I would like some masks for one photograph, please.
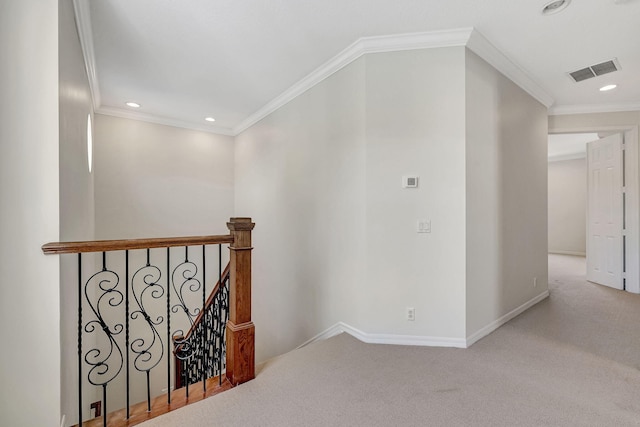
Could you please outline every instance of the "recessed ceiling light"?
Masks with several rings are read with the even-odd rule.
[[[613,89],[617,87],[617,85],[613,84],[608,85],[604,86],[599,89],[601,91],[608,91]]]
[[[215,122],[215,119],[211,117],[206,117],[205,120],[209,122]]]
[[[571,0],[553,0],[545,5],[542,10],[542,15],[549,15],[557,13],[565,9],[569,5]]]
[[[141,105],[135,102],[127,102],[126,105],[133,108],[139,108],[140,106]]]

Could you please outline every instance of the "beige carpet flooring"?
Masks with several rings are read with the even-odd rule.
[[[640,296],[585,282],[584,257],[550,256],[550,297],[500,328],[468,349],[414,347],[364,344],[346,333],[308,346],[269,361],[260,368],[256,379],[222,394],[142,424],[143,427],[203,426],[640,426]]]

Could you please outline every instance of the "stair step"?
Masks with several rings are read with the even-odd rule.
[[[151,411],[147,412],[147,402],[142,402],[131,406],[129,419],[126,419],[126,408],[111,413],[107,415],[107,427],[130,427],[188,405],[202,400],[232,388],[234,386],[224,377],[221,385],[219,385],[219,377],[215,377],[206,380],[207,391],[203,394],[203,389],[202,382],[194,383],[189,386],[189,398],[186,397],[186,389],[183,387],[171,392],[171,403],[167,404],[167,398],[166,394],[161,395],[151,400]],[[103,416],[83,422],[83,427],[103,427]]]

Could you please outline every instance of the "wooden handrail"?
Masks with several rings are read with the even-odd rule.
[[[99,252],[122,250],[129,250],[153,248],[160,248],[182,246],[208,245],[234,243],[234,235],[213,235],[211,236],[177,237],[117,240],[107,240],[91,241],[69,242],[56,242],[48,243],[42,246],[43,254],[63,254],[76,253]]]

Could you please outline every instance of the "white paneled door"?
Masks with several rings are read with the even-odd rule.
[[[615,134],[587,144],[588,196],[587,229],[587,280],[618,289],[623,289],[623,229],[624,225],[623,208],[623,169],[622,134]]]

